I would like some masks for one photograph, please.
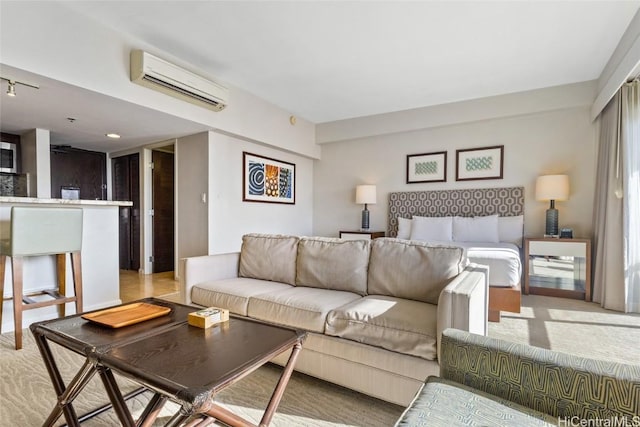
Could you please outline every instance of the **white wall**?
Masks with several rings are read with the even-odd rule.
[[[499,117],[511,117],[553,110],[586,106],[593,102],[597,84],[596,80],[490,97],[376,115],[319,124],[316,128],[316,139],[319,144],[418,130],[493,119]]]
[[[31,197],[46,198],[51,198],[50,152],[50,131],[43,129],[34,129],[22,135],[21,136],[21,153],[22,173],[29,173],[29,193]]]
[[[175,145],[175,153],[176,167],[175,171],[176,183],[176,215],[175,219],[176,235],[176,256],[178,260],[182,258],[208,254],[209,219],[208,186],[210,169],[208,163],[210,134],[206,132],[178,139]],[[204,203],[202,199],[203,194],[207,197]],[[176,262],[176,268],[180,264]]]
[[[242,234],[254,232],[306,235],[312,234],[313,195],[313,160],[287,152],[215,132],[206,132],[177,139],[175,145],[176,171],[176,266],[182,258],[201,255],[236,251],[240,250]],[[296,164],[296,204],[242,202],[242,151],[249,152]]]
[[[322,145],[322,160],[316,162],[314,173],[314,234],[336,237],[339,230],[359,229],[362,206],[355,204],[355,185],[365,183],[378,185],[378,204],[370,206],[372,230],[387,230],[388,192],[515,186],[525,186],[525,236],[541,236],[544,231],[544,216],[549,204],[536,201],[534,197],[536,176],[544,174],[567,173],[570,178],[571,192],[569,201],[556,203],[560,216],[560,227],[573,227],[575,236],[591,236],[592,206],[593,206],[597,124],[590,121],[589,113],[590,103],[581,106],[470,122],[406,132],[399,132]],[[504,179],[455,182],[455,150],[504,144]],[[424,153],[447,150],[448,155],[447,183],[406,184],[406,158],[408,154]],[[503,98],[497,97],[492,102],[509,102],[512,98],[508,96]],[[455,111],[450,104],[447,108],[448,115]],[[460,103],[463,110],[468,107]]]
[[[297,155],[210,131],[209,160],[210,170],[209,179],[209,253],[222,253],[240,250],[242,235],[251,232],[308,235],[312,234],[313,196],[314,186],[313,171],[314,167],[313,160]],[[243,151],[296,164],[295,204],[242,202],[242,171]]]

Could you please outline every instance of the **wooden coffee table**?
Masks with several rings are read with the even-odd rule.
[[[115,329],[94,324],[77,315],[33,324],[31,328],[58,397],[58,402],[43,425],[51,427],[63,413],[69,426],[79,426],[80,422],[72,403],[93,376],[98,373],[121,424],[125,426],[148,426],[152,424],[166,401],[171,400],[181,405],[181,409],[172,417],[166,426],[209,424],[213,418],[232,426],[250,426],[254,424],[215,403],[214,398],[218,392],[248,375],[282,352],[290,350],[291,354],[262,418],[260,426],[269,424],[281,399],[306,336],[306,332],[241,318],[232,317],[229,321],[205,330],[187,324],[187,314],[197,308],[150,298],[139,301],[172,308],[170,314],[133,325]],[[151,390],[155,393],[138,421],[134,421],[112,372],[123,375],[143,385],[145,389]],[[85,357],[85,362],[71,382],[65,386],[48,343],[54,342]]]

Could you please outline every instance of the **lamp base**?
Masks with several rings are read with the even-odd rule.
[[[558,219],[559,217],[558,210],[554,208],[550,208],[546,210],[546,220],[545,235],[553,236],[557,236],[559,234],[558,227]]]
[[[368,231],[370,227],[369,211],[368,210],[365,204],[365,208],[362,212],[361,221],[361,230],[364,231]]]

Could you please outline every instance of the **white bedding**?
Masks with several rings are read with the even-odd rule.
[[[495,287],[513,287],[520,283],[522,271],[522,266],[519,249],[516,245],[508,243],[480,243],[450,242],[450,244],[461,247],[465,249],[470,262],[489,266],[489,285]]]
[[[489,266],[489,285],[493,287],[515,287],[521,282],[522,267],[519,246],[522,241],[524,216],[501,217],[494,215],[471,217],[448,216],[442,217],[423,217],[414,215],[412,219],[398,217],[398,238],[429,242],[433,244],[449,246],[457,246],[465,249],[467,259],[471,262]]]
[[[493,243],[485,242],[481,243],[471,242],[452,242],[432,241],[429,243],[448,246],[457,246],[465,249],[466,255],[470,262],[489,266],[489,285],[495,287],[512,287],[516,286],[520,283],[522,271],[522,266],[519,247],[510,243]]]

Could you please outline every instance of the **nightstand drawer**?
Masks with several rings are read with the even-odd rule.
[[[573,242],[559,240],[555,241],[529,241],[529,255],[555,256],[563,256],[586,257],[586,251],[587,242]]]
[[[369,240],[385,236],[385,231],[340,231],[340,238],[344,240]]]

